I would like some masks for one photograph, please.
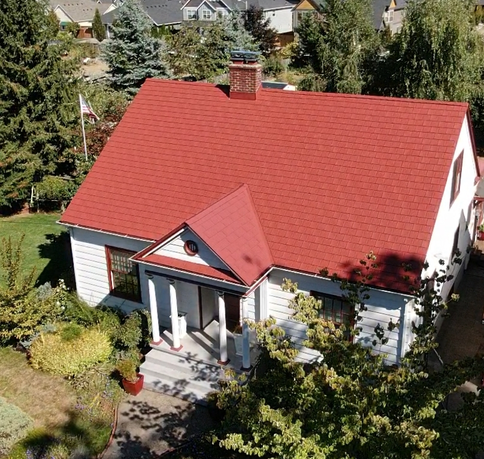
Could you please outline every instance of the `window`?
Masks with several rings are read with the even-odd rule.
[[[129,260],[136,252],[110,247],[106,247],[110,292],[111,295],[122,298],[138,302],[141,302],[141,298],[138,265]]]
[[[205,20],[211,20],[212,18],[212,12],[209,10],[203,10],[202,13],[202,19]]]
[[[394,10],[392,9],[390,10],[388,10],[386,16],[387,16],[387,20],[389,24],[390,23],[393,22],[394,18]]]
[[[460,191],[461,179],[462,174],[463,152],[461,152],[457,159],[454,161],[452,181],[451,196],[451,204],[454,202]]]
[[[453,245],[451,255],[450,263],[454,263],[454,259],[460,257],[460,253],[458,253],[459,239],[460,227],[460,223],[456,230],[454,236]]]
[[[195,20],[196,18],[196,9],[188,9],[186,10],[187,14],[187,20]]]
[[[321,301],[322,305],[320,312],[320,317],[326,320],[332,321],[336,325],[340,325],[344,324],[346,328],[345,335],[348,340],[352,340],[351,331],[354,325],[354,307],[350,304],[340,297],[325,294],[317,292],[311,291],[310,295]]]

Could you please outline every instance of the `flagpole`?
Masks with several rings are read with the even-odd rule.
[[[85,131],[84,120],[82,108],[82,97],[80,93],[79,95],[79,100],[81,116],[81,122],[83,139],[85,156],[85,160],[87,161],[88,159],[87,152],[87,148]]]

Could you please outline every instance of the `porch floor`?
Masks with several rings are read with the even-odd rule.
[[[188,328],[187,333],[181,340],[182,348],[180,351],[174,351],[170,349],[173,343],[171,329],[163,329],[161,336],[163,342],[158,345],[152,345],[152,348],[166,352],[172,353],[182,357],[212,365],[217,365],[220,357],[219,344],[219,323],[214,319],[204,330]],[[242,367],[242,356],[236,354],[235,343],[232,332],[227,331],[227,348],[229,363],[223,367],[232,370],[239,371]],[[255,344],[255,340],[251,340],[251,365],[253,365],[258,354],[257,347]]]

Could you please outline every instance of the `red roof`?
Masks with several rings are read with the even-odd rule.
[[[230,272],[222,269],[200,264],[190,262],[161,255],[152,254],[141,258],[143,262],[175,269],[178,270],[201,275],[207,277],[230,282],[242,285],[240,281]],[[138,258],[134,257],[135,261]]]
[[[261,89],[255,101],[229,99],[227,89],[209,84],[151,79],[144,84],[62,218],[62,222],[156,241],[193,217],[211,206],[239,186],[246,184],[252,196],[253,204],[276,266],[312,273],[322,268],[347,276],[365,253],[373,250],[385,265],[373,283],[378,286],[398,290],[403,288],[397,275],[403,262],[422,262],[425,257],[459,134],[467,111],[467,104],[322,93],[314,93]],[[221,238],[210,235],[223,245]]]
[[[246,285],[250,285],[273,265],[273,259],[256,211],[247,185],[243,185],[222,199],[188,220],[187,224],[232,270],[235,274],[243,280]]]

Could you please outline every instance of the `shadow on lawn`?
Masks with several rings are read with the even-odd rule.
[[[22,441],[16,447],[11,457],[15,458],[26,457],[30,459],[42,459],[46,458],[57,457],[57,452],[69,450],[70,456],[81,459],[94,457],[102,452],[109,438],[110,432],[110,428],[106,424],[99,421],[83,419],[78,412],[72,410],[69,414],[69,421],[61,427],[53,429],[37,429],[33,431]]]
[[[63,279],[69,289],[75,289],[75,284],[73,266],[69,233],[65,231],[59,234],[46,234],[47,242],[39,245],[39,254],[41,258],[49,259],[48,263],[40,274],[36,282],[36,287],[44,284],[49,281],[54,287],[60,279]]]

